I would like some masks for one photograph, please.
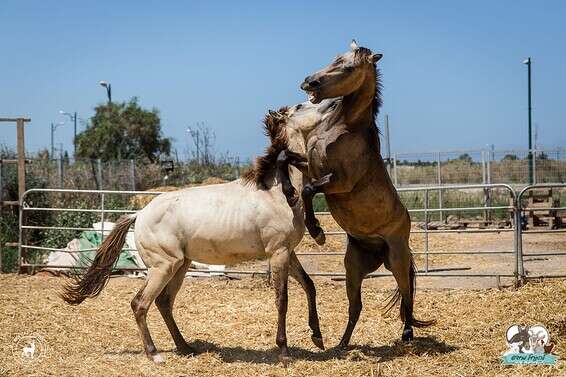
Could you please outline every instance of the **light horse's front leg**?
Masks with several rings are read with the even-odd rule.
[[[278,312],[278,326],[276,338],[276,343],[279,348],[279,354],[278,359],[286,368],[290,360],[286,334],[286,317],[288,305],[288,276],[290,275],[299,282],[306,294],[307,298],[309,318],[309,326],[312,331],[311,341],[319,348],[324,350],[324,346],[320,328],[319,319],[316,306],[316,291],[312,280],[303,268],[294,251],[290,251],[286,248],[282,247],[271,254],[270,260],[273,288],[274,286],[276,297],[276,305]]]

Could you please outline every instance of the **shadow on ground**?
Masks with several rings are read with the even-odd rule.
[[[345,350],[337,348],[333,348],[323,351],[314,352],[303,348],[295,347],[291,347],[288,349],[293,360],[326,361],[336,359],[348,359],[353,361],[367,359],[371,358],[383,361],[387,361],[410,354],[413,355],[437,355],[451,353],[459,348],[448,344],[433,337],[416,337],[411,344],[406,344],[398,341],[390,345],[375,346],[361,345],[354,345]],[[189,344],[200,353],[208,352],[217,354],[220,359],[227,363],[238,362],[248,362],[262,364],[273,364],[277,362],[278,348],[274,348],[266,350],[247,349],[242,347],[230,347],[220,346],[210,342],[197,340]]]

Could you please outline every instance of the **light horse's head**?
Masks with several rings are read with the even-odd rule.
[[[262,188],[266,188],[270,186],[270,181],[274,175],[275,170],[279,153],[284,150],[288,150],[302,155],[306,155],[306,141],[309,133],[313,131],[332,111],[340,101],[340,99],[330,99],[316,105],[309,102],[305,102],[291,107],[284,107],[276,111],[269,111],[264,118],[264,129],[271,142],[263,156],[257,158],[253,168],[244,175],[244,181],[249,182],[255,182],[258,187]],[[300,172],[293,169],[292,174],[295,185],[300,178]]]
[[[320,103],[324,99],[346,96],[355,92],[360,89],[366,80],[371,79],[375,82],[376,68],[376,63],[382,58],[382,54],[374,53],[370,50],[363,47],[359,47],[355,41],[351,41],[351,51],[345,53],[337,56],[330,64],[321,70],[311,75],[306,77],[301,87],[308,95],[310,101],[314,104]]]

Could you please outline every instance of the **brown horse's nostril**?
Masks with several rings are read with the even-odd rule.
[[[320,85],[320,81],[315,79],[315,80],[310,81],[309,84],[310,87],[315,88],[319,86]]]

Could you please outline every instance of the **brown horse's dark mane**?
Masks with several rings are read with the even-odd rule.
[[[368,129],[370,140],[371,140],[370,145],[378,155],[380,152],[380,146],[379,135],[380,131],[377,126],[377,116],[382,105],[382,90],[383,88],[381,80],[381,73],[374,62],[373,67],[375,74],[375,93],[372,102],[372,107],[371,107],[373,123]],[[356,65],[367,64],[367,59],[374,53],[369,49],[364,47],[360,47],[354,51],[354,64]],[[334,111],[334,119],[340,116],[340,114],[343,104],[340,104],[340,107]]]
[[[264,155],[256,158],[253,168],[243,175],[242,180],[246,185],[252,183],[261,189],[267,189],[268,185],[265,179],[276,169],[277,158],[280,152],[288,148],[288,138],[285,130],[286,118],[288,107],[282,107],[277,112],[269,111],[266,115],[263,122],[265,134],[269,137],[272,144],[268,146]]]

